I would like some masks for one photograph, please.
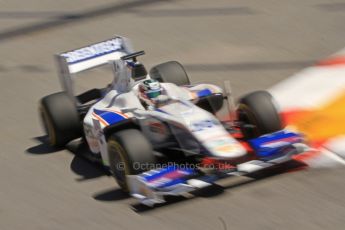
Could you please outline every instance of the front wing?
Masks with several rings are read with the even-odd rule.
[[[289,151],[273,159],[267,160],[253,160],[239,164],[231,170],[213,170],[207,173],[204,172],[198,168],[183,168],[175,165],[160,169],[151,170],[138,175],[131,175],[127,177],[130,193],[134,198],[138,199],[140,203],[149,206],[156,204],[165,202],[164,196],[182,196],[186,195],[190,192],[213,185],[216,182],[221,179],[232,177],[245,176],[255,172],[282,164],[291,160],[293,156],[310,150],[308,146],[302,143],[293,143],[289,149]]]

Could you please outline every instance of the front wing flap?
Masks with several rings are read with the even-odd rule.
[[[201,170],[197,168],[182,168],[175,166],[159,169],[151,170],[138,175],[131,175],[127,176],[129,186],[130,194],[141,203],[148,206],[152,206],[155,204],[165,202],[164,196],[182,196],[199,189],[210,186],[220,179],[238,176],[243,176],[284,163],[292,160],[292,156],[298,154],[308,151],[310,149],[307,145],[300,143],[291,144],[291,148],[282,156],[269,160],[254,160],[238,164],[234,170],[230,171],[226,171],[214,170],[210,173],[205,173]]]

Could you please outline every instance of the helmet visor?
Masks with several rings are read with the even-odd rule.
[[[161,94],[161,90],[159,89],[157,90],[150,90],[146,92],[147,97],[151,99],[156,97],[160,95]]]

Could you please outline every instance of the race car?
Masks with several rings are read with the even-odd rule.
[[[264,91],[253,92],[242,97],[234,110],[230,111],[232,119],[228,121],[220,121],[216,115],[230,99],[221,87],[210,84],[191,84],[188,76],[182,65],[175,61],[166,62],[153,67],[147,72],[145,66],[137,60],[144,52],[134,52],[128,38],[117,36],[108,40],[56,55],[58,63],[61,83],[64,91],[46,96],[40,100],[39,112],[51,146],[61,147],[78,138],[88,146],[88,156],[99,162],[111,172],[120,187],[146,205],[164,202],[164,195],[177,195],[210,185],[215,181],[226,176],[242,175],[290,160],[292,155],[301,153],[307,148],[303,143],[303,137],[299,134],[284,129],[272,95]],[[91,89],[79,95],[75,95],[73,80],[75,74],[102,65],[111,65],[115,77],[110,84],[100,89]]]

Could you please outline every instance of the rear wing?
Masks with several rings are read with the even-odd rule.
[[[123,56],[132,53],[133,51],[132,47],[129,40],[124,37],[116,36],[114,38],[97,43],[93,44],[73,50],[61,53],[56,55],[57,62],[59,71],[59,76],[62,87],[67,93],[74,97],[73,79],[73,75],[77,73],[109,63],[111,61],[118,60]]]

